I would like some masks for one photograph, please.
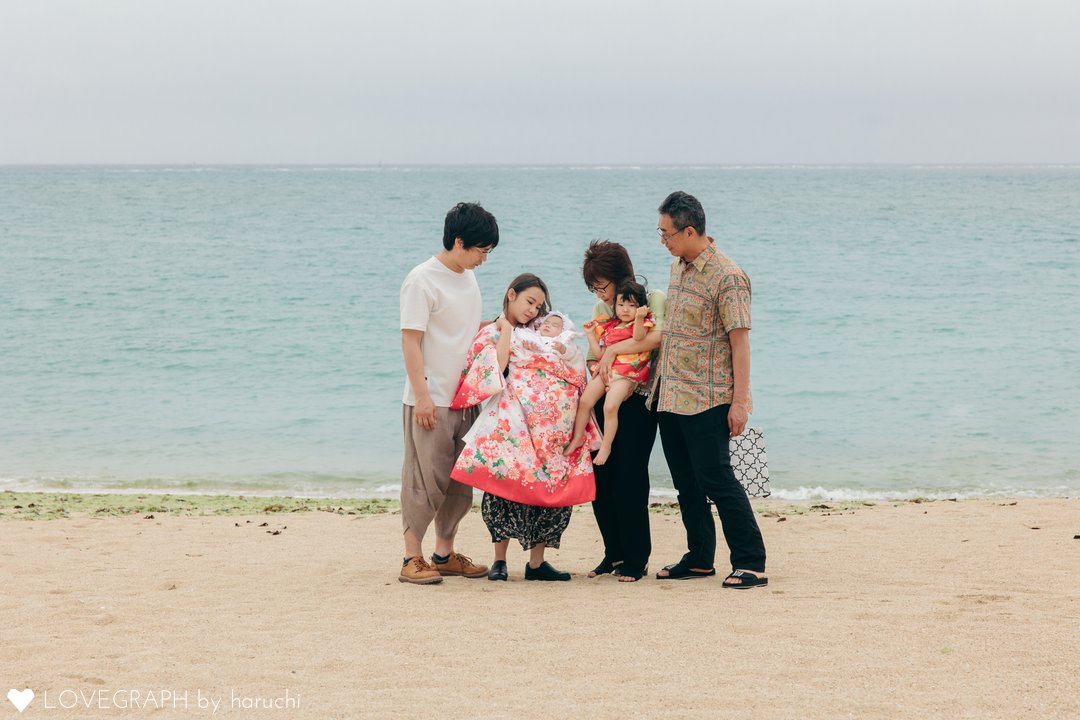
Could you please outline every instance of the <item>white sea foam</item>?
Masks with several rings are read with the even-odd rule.
[[[789,489],[773,488],[771,498],[790,501],[832,500],[841,501],[912,500],[916,499],[937,500],[958,500],[982,498],[1005,498],[1070,497],[1070,489],[1064,487],[1033,490],[1020,488],[1003,488],[994,490],[974,489],[958,490],[924,489],[894,490],[869,490],[858,488],[827,488],[818,486]],[[1071,494],[1077,495],[1074,489]]]
[[[135,495],[159,494],[182,495],[240,495],[254,497],[288,496],[319,499],[374,498],[396,499],[400,494],[400,484],[396,482],[367,482],[354,478],[307,478],[294,474],[276,477],[264,477],[245,481],[226,478],[204,479],[189,478],[126,480],[86,476],[24,478],[0,477],[0,491]],[[833,501],[906,501],[919,499],[935,501],[991,498],[1047,498],[1080,496],[1076,489],[1065,486],[1035,489],[1010,487],[991,490],[981,489],[946,490],[929,488],[902,490],[892,490],[817,486],[813,487],[780,488],[773,486],[770,499],[794,502]],[[658,502],[674,502],[679,494],[674,489],[654,486],[650,492],[651,500]]]

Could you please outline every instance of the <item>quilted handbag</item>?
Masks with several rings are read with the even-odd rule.
[[[730,439],[730,461],[737,479],[750,497],[768,497],[771,493],[769,486],[769,476],[763,430],[759,428],[746,428],[743,433]]]

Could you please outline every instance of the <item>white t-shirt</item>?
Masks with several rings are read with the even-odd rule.
[[[482,311],[480,290],[472,269],[458,273],[449,269],[435,256],[412,269],[403,282],[400,292],[400,328],[423,331],[422,347],[424,362],[424,371],[430,395],[437,407],[449,407],[457,387],[470,345],[478,330]],[[412,386],[406,377],[403,404],[415,406],[416,400]]]

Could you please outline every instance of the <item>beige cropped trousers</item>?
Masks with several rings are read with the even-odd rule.
[[[411,530],[419,539],[423,539],[429,526],[434,521],[436,535],[441,538],[454,538],[461,520],[472,508],[473,488],[450,478],[450,473],[465,444],[464,437],[478,415],[479,407],[454,410],[443,407],[435,407],[436,424],[434,430],[426,430],[415,423],[413,406],[403,404],[404,457],[401,478],[401,500],[403,532]]]

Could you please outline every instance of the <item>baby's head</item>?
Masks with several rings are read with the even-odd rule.
[[[540,325],[539,330],[540,335],[547,337],[556,337],[563,333],[565,325],[564,317],[558,313],[549,313],[543,320]]]

